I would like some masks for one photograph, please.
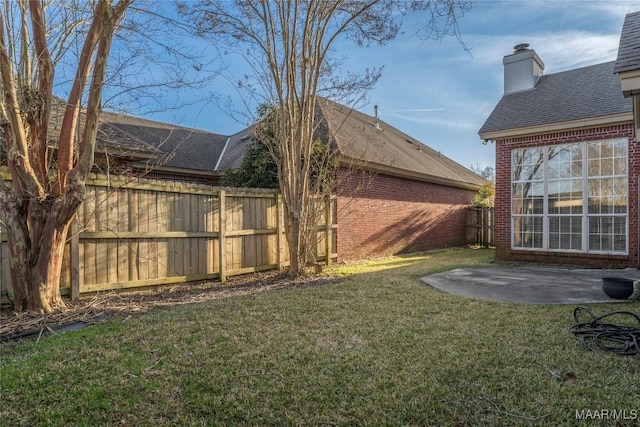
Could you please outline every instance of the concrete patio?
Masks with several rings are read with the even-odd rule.
[[[486,300],[532,304],[568,304],[591,303],[630,302],[632,300],[616,300],[606,295],[602,289],[602,277],[622,277],[640,281],[640,271],[636,269],[578,269],[547,267],[518,266],[512,267],[478,268],[461,268],[420,278],[423,282],[448,293],[465,297]]]

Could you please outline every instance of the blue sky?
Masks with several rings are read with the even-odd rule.
[[[348,46],[339,52],[346,57],[343,69],[355,71],[374,66],[384,66],[382,77],[367,96],[368,103],[358,110],[372,115],[376,103],[379,107],[381,119],[464,166],[494,166],[495,148],[492,144],[484,145],[476,133],[502,95],[503,87],[503,56],[511,54],[516,43],[529,43],[545,63],[545,74],[615,60],[621,28],[626,14],[640,10],[640,0],[477,0],[472,10],[459,21],[461,35],[470,52],[466,52],[454,37],[436,41],[422,41],[408,35],[419,23],[413,17],[405,22],[405,33],[384,47],[359,48]],[[206,130],[226,135],[240,131],[245,126],[212,103],[183,110],[151,114],[143,117]],[[217,78],[206,88],[224,98],[237,98],[237,91],[228,79]]]

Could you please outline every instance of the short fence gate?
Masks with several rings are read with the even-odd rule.
[[[468,209],[467,218],[467,244],[480,245],[486,247],[492,246],[494,242],[495,215],[493,207],[479,208],[473,207]]]

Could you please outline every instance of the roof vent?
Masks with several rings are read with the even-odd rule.
[[[524,43],[514,46],[514,54],[516,53],[523,52],[528,50],[529,44],[527,43]]]
[[[374,116],[375,120],[374,122],[374,126],[377,130],[381,130],[380,124],[378,118],[379,120],[379,114],[378,105],[374,105]]]

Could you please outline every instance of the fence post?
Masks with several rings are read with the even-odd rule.
[[[79,260],[79,228],[77,222],[77,217],[74,217],[71,224],[71,246],[70,255],[71,277],[71,297],[72,301],[78,301],[80,294]]]
[[[277,227],[277,266],[278,270],[283,270],[283,251],[282,246],[283,218],[283,208],[282,203],[281,196],[278,192],[275,197],[276,197],[276,205]]]
[[[332,211],[331,194],[328,194],[325,200],[325,263],[328,267],[331,263],[332,247],[332,235],[331,231],[332,219]]]
[[[219,259],[220,279],[221,283],[226,281],[226,272],[227,268],[226,263],[226,210],[225,191],[220,189],[219,194],[219,205],[220,209],[219,222]]]
[[[2,231],[2,224],[0,224],[0,294],[2,290],[2,275],[3,277],[2,268],[2,250],[3,246]]]

